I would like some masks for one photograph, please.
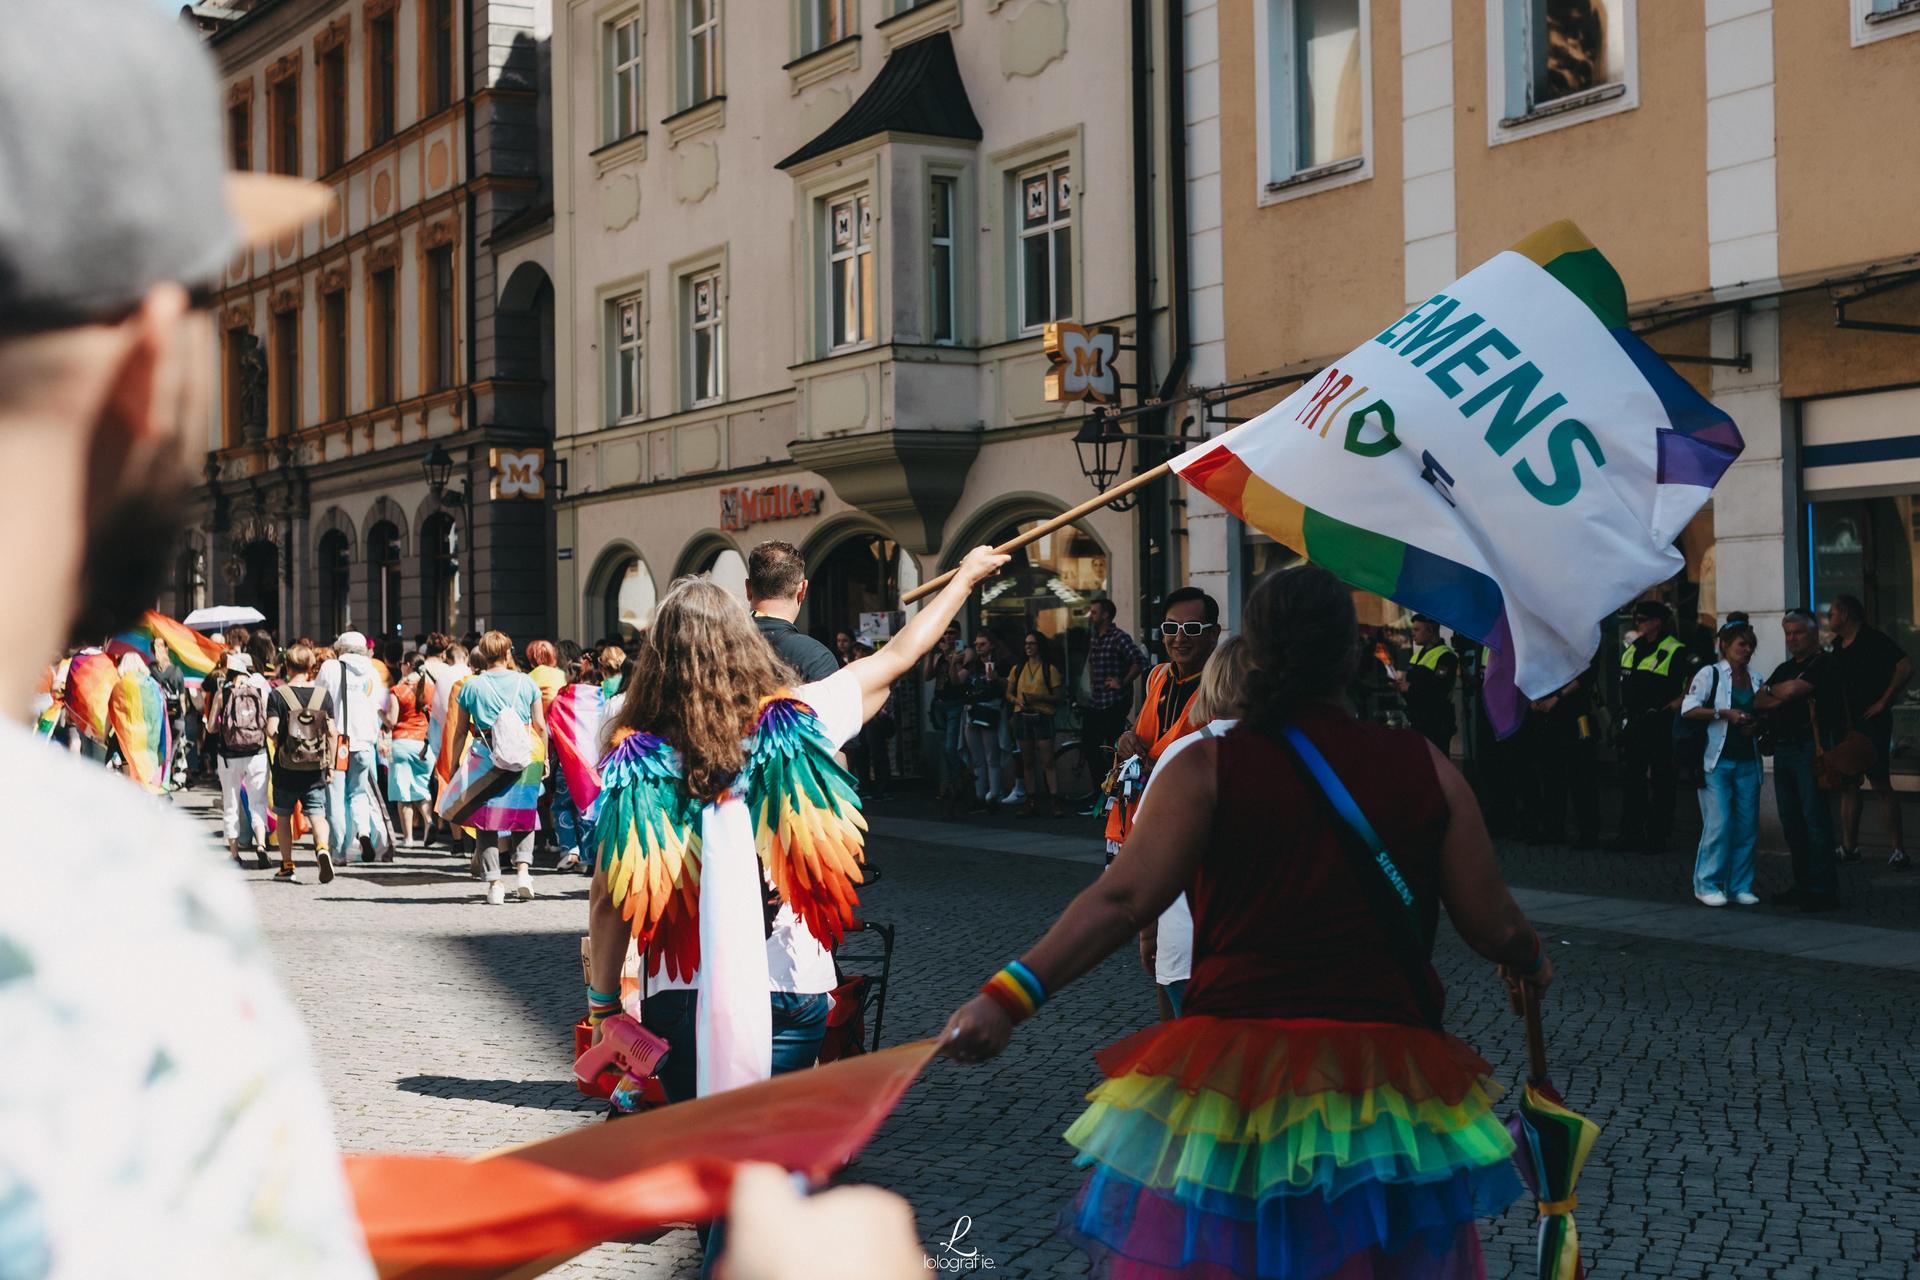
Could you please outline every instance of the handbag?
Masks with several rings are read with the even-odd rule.
[[[1809,699],[1808,709],[1815,748],[1814,771],[1817,789],[1824,791],[1848,791],[1858,788],[1876,762],[1877,752],[1871,739],[1851,725],[1831,748],[1822,748],[1816,707],[1813,699]]]
[[[1705,753],[1707,747],[1709,722],[1690,720],[1682,713],[1674,717],[1672,725],[1672,756],[1676,784],[1702,788],[1706,785]],[[1711,707],[1717,703],[1719,672],[1717,662],[1711,669],[1710,691],[1703,705]]]
[[[1372,824],[1314,743],[1295,725],[1282,727],[1280,739],[1296,766],[1331,811],[1336,836],[1356,880],[1376,918],[1388,954],[1397,964],[1426,1025],[1437,1032],[1443,1029],[1443,1003],[1433,981],[1430,960],[1434,934],[1413,893]]]

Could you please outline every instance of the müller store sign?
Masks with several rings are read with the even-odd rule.
[[[722,530],[741,531],[761,522],[814,516],[819,514],[826,491],[791,485],[772,485],[761,487],[730,487],[719,490]]]

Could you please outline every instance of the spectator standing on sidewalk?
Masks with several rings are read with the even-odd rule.
[[[1719,641],[1721,660],[1697,673],[1682,706],[1683,717],[1708,724],[1703,762],[1705,781],[1699,793],[1703,828],[1696,854],[1693,882],[1695,898],[1708,907],[1724,907],[1731,900],[1747,907],[1760,904],[1753,891],[1755,851],[1762,766],[1756,740],[1757,721],[1753,713],[1757,691],[1748,666],[1757,641],[1744,613],[1733,613],[1720,630]]]
[[[971,779],[963,751],[966,725],[965,700],[965,654],[959,643],[958,627],[949,627],[931,652],[922,661],[921,678],[932,689],[932,697],[929,706],[929,725],[937,745],[939,795],[950,818],[971,793]]]
[[[1573,848],[1593,848],[1599,846],[1599,810],[1594,757],[1595,737],[1591,691],[1592,666],[1553,694],[1531,703],[1538,720],[1535,735],[1540,816],[1534,832],[1547,844],[1559,845],[1567,842],[1566,816],[1570,800],[1575,820]]]
[[[1622,784],[1621,826],[1613,846],[1617,852],[1665,853],[1672,825],[1675,789],[1673,754],[1673,719],[1697,667],[1693,653],[1669,632],[1670,610],[1657,600],[1643,600],[1632,606],[1633,631],[1620,657],[1620,703],[1615,730]]]
[[[1133,638],[1116,625],[1116,607],[1110,599],[1096,599],[1087,607],[1090,630],[1087,655],[1088,702],[1082,723],[1082,750],[1087,763],[1102,777],[1111,769],[1116,741],[1126,728],[1133,701],[1135,684],[1148,666],[1147,658]],[[1087,816],[1098,813],[1101,801],[1097,796]]]
[[[800,683],[811,682],[831,676],[842,664],[826,646],[798,629],[796,624],[808,594],[809,584],[803,560],[797,548],[785,541],[767,540],[754,547],[748,556],[746,590],[748,603],[758,629],[782,661],[796,673]]]
[[[1892,707],[1914,677],[1914,664],[1890,637],[1867,623],[1865,607],[1856,596],[1836,595],[1829,608],[1829,624],[1833,634],[1832,665],[1847,728],[1857,728],[1873,743],[1876,761],[1866,776],[1876,794],[1884,798],[1887,827],[1892,847],[1887,866],[1894,870],[1907,870],[1912,863],[1904,847],[1901,802],[1891,785]],[[1844,791],[1840,800],[1844,842],[1839,855],[1846,862],[1860,862],[1859,831],[1861,812],[1860,792],[1857,788]]]
[[[984,629],[974,635],[965,666],[966,752],[975,774],[975,809],[988,809],[1013,791],[1005,754],[1001,747],[1006,691],[1006,666],[996,635]]]
[[[1219,605],[1208,593],[1191,586],[1172,591],[1164,600],[1160,633],[1169,661],[1153,668],[1148,677],[1144,703],[1135,724],[1116,743],[1116,771],[1133,773],[1132,794],[1115,794],[1105,829],[1107,862],[1112,860],[1123,844],[1132,825],[1133,813],[1155,762],[1166,747],[1198,726],[1188,716],[1203,668],[1219,640]]]
[[[1065,816],[1054,762],[1056,714],[1065,695],[1066,677],[1052,660],[1050,640],[1038,630],[1030,630],[1023,639],[1023,658],[1009,674],[1009,707],[1013,714],[1015,735],[1020,747],[1028,797],[1018,815],[1029,818],[1038,812],[1043,793],[1051,799],[1051,815],[1057,817]]]
[[[1820,687],[1831,677],[1831,662],[1821,647],[1818,619],[1805,609],[1788,610],[1781,621],[1788,659],[1777,666],[1756,697],[1756,706],[1765,711],[1774,748],[1773,765],[1776,805],[1792,861],[1794,886],[1769,898],[1772,903],[1796,906],[1805,912],[1831,910],[1839,905],[1831,818],[1826,797],[1817,786],[1814,764],[1818,746],[1815,722]]]

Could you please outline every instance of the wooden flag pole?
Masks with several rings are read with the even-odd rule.
[[[1147,471],[1125,480],[1095,497],[994,548],[995,553],[1006,554],[1025,546],[1096,511],[1122,497],[1172,473],[1171,462],[1164,462]],[[950,570],[905,594],[902,598],[902,604],[912,604],[938,591],[952,579],[955,571]]]
[[[1520,982],[1519,995],[1526,1024],[1526,1036],[1529,1060],[1529,1078],[1532,1083],[1545,1083],[1548,1078],[1545,1044],[1538,994],[1528,983]]]

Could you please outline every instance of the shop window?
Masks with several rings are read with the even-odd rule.
[[[228,110],[228,138],[231,165],[235,171],[246,172],[252,168],[252,152],[251,133],[252,115],[250,102],[245,100],[232,104]]]
[[[608,301],[606,314],[609,388],[608,404],[612,421],[617,422],[640,418],[644,413],[644,300],[642,294],[636,293]]]
[[[821,202],[825,208],[823,233],[826,241],[830,319],[829,351],[839,352],[871,343],[874,335],[874,315],[873,220],[870,194],[864,190]]]
[[[605,63],[603,143],[612,143],[640,132],[644,126],[643,65],[643,13],[636,11],[605,24],[602,35]]]
[[[1365,164],[1368,79],[1368,0],[1265,0],[1264,35],[1256,76],[1264,107],[1262,123],[1266,136],[1264,183],[1268,191],[1282,190],[1361,170]]]
[[[1012,561],[973,608],[970,631],[991,631],[1009,656],[1021,654],[1023,633],[1036,629],[1051,639],[1054,657],[1068,677],[1068,688],[1076,688],[1085,662],[1088,635],[1087,606],[1095,599],[1108,598],[1112,589],[1108,551],[1088,528],[1075,524],[1048,534],[1013,553]],[[1030,519],[1002,527],[983,540],[998,546],[1033,528],[1040,520]]]
[[[368,40],[369,146],[377,145],[391,138],[396,130],[397,104],[396,37],[394,15],[391,11],[367,23]]]
[[[296,177],[300,172],[301,135],[299,113],[299,82],[297,77],[287,77],[272,85],[269,101],[269,137],[270,143],[269,166],[272,172]]]
[[[445,390],[456,385],[455,278],[452,245],[429,249],[425,257],[430,320],[426,331],[427,345],[423,361],[427,374],[427,389],[431,391]]]
[[[289,434],[298,430],[300,425],[300,314],[297,309],[273,313],[270,325],[271,355],[269,378],[272,390],[270,432],[275,435]]]
[[[432,115],[448,108],[454,102],[456,51],[454,11],[454,0],[427,0],[424,7],[427,61],[425,72],[425,114]]]
[[[333,421],[345,416],[348,408],[347,292],[343,287],[323,295],[320,333],[322,394],[321,416],[323,421]]]
[[[693,408],[719,402],[725,396],[724,313],[724,279],[720,270],[706,270],[682,278],[681,307],[684,318],[683,333],[683,406]]]
[[[802,56],[822,49],[854,34],[857,26],[856,0],[800,0],[798,53]]]
[[[382,407],[392,404],[396,397],[398,358],[398,328],[396,274],[394,269],[388,268],[370,273],[370,378],[373,407]]]
[[[461,626],[461,583],[458,526],[451,514],[438,512],[428,518],[422,525],[422,589],[428,630],[456,634]]]
[[[336,529],[324,533],[319,540],[317,550],[320,617],[324,620],[325,635],[336,636],[352,628],[350,596],[351,555],[349,539],[344,532]]]
[[[1020,173],[1015,182],[1019,233],[1016,254],[1017,311],[1022,334],[1035,332],[1048,322],[1073,316],[1072,187],[1070,168],[1066,163],[1056,163]]]
[[[718,548],[701,560],[693,572],[706,574],[718,585],[745,601],[746,597],[747,568],[745,559],[737,549],[728,546]]]
[[[367,535],[367,560],[369,568],[370,618],[373,633],[381,638],[403,634],[403,569],[399,529],[393,522],[383,520],[372,526]]]
[[[320,121],[320,173],[329,173],[345,164],[347,157],[347,112],[346,45],[342,43],[335,45],[319,57],[317,71],[318,112]]]
[[[1867,623],[1890,636],[1912,661],[1920,666],[1920,632],[1916,632],[1916,604],[1920,602],[1920,495],[1912,493],[1809,503],[1804,526],[1810,569],[1810,601],[1823,620],[1835,597],[1846,594],[1864,602]],[[1920,774],[1920,683],[1908,687],[1894,704],[1893,766],[1897,773]]]
[[[224,341],[223,402],[223,445],[230,448],[241,443],[245,438],[244,415],[249,353],[255,344],[251,331],[243,326],[227,330]]]
[[[957,179],[950,175],[935,175],[929,181],[929,335],[935,344],[951,344],[956,341],[957,323],[955,290],[957,269],[955,234]]]
[[[683,111],[722,94],[720,52],[721,30],[721,0],[675,0],[679,16],[678,83],[677,108]]]
[[[1495,124],[1495,142],[1537,131],[1546,120],[1566,124],[1636,105],[1637,78],[1634,45],[1635,0],[1489,0],[1490,42],[1490,111]]]
[[[657,600],[655,584],[644,560],[638,557],[629,557],[614,565],[606,576],[602,594],[603,636],[628,641],[642,636],[650,625]]]

